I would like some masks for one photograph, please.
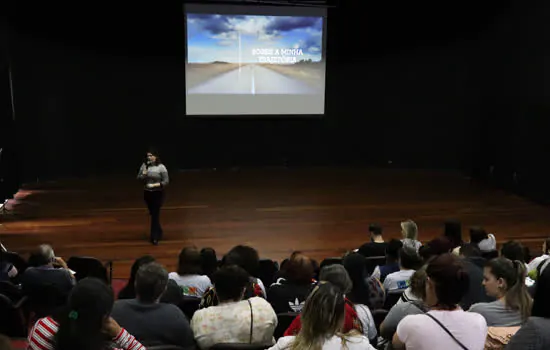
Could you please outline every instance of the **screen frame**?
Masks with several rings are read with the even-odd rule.
[[[187,88],[186,77],[184,81],[185,101],[185,118],[210,119],[218,119],[222,120],[233,119],[245,119],[249,120],[256,119],[282,120],[287,119],[321,119],[325,117],[327,112],[327,32],[328,28],[327,23],[328,12],[327,8],[315,7],[293,6],[282,6],[264,5],[258,6],[227,4],[183,3],[184,24],[185,52],[185,65],[188,61],[187,18],[187,13],[200,14],[257,15],[278,16],[314,16],[323,18],[322,43],[322,59],[325,64],[324,84],[325,84],[323,104],[323,109],[324,113],[320,114],[212,114],[187,114]],[[185,78],[187,73],[185,70]]]

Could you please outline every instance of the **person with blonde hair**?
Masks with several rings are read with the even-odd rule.
[[[404,247],[412,247],[418,252],[422,244],[418,239],[418,226],[414,221],[409,219],[400,223],[403,238],[402,240]]]
[[[350,350],[361,349],[374,350],[366,337],[361,335],[356,331],[352,331],[347,334],[341,332],[344,323],[345,305],[345,297],[340,288],[326,282],[322,282],[315,288],[307,299],[303,308],[301,321],[302,323],[301,329],[296,336],[288,336],[280,338],[276,344],[268,350],[282,350],[286,349],[297,350],[311,349],[312,350],[334,350],[345,349]]]

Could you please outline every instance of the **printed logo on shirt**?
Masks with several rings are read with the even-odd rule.
[[[300,302],[297,297],[294,302],[290,301],[288,302],[289,306],[293,311],[298,313],[301,312],[302,308],[304,307],[305,301]]]
[[[196,287],[186,286],[181,286],[182,292],[185,296],[199,296],[198,293],[198,291]]]
[[[397,289],[407,289],[409,287],[410,283],[410,281],[408,280],[400,280],[402,281],[397,281]]]

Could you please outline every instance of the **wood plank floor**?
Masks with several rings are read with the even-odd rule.
[[[234,171],[208,171],[172,173],[166,201],[161,214],[165,238],[158,247],[147,243],[148,219],[139,182],[134,179],[134,175],[81,179],[70,179],[24,186],[11,204],[14,213],[1,217],[0,240],[8,249],[26,253],[37,244],[46,242],[53,245],[57,255],[67,257],[74,255],[89,255],[105,260],[113,260],[115,277],[127,277],[133,258],[149,253],[173,270],[180,249],[185,246],[212,247],[221,255],[237,244],[248,244],[257,248],[261,256],[281,260],[294,250],[301,250],[318,259],[338,255],[368,240],[367,225],[374,222],[384,225],[386,238],[399,237],[399,222],[410,217],[419,224],[420,240],[426,241],[440,234],[445,219],[459,219],[464,228],[480,224],[496,235],[499,243],[513,238],[520,240],[538,253],[543,239],[550,234],[549,209],[513,195],[476,184],[456,173],[389,169],[312,168],[308,169],[253,169]]]

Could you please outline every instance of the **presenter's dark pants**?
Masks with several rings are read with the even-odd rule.
[[[150,217],[150,242],[157,242],[162,239],[163,232],[160,223],[160,210],[162,206],[164,197],[164,193],[162,190],[156,191],[150,191],[144,190],[144,199],[147,205]]]

